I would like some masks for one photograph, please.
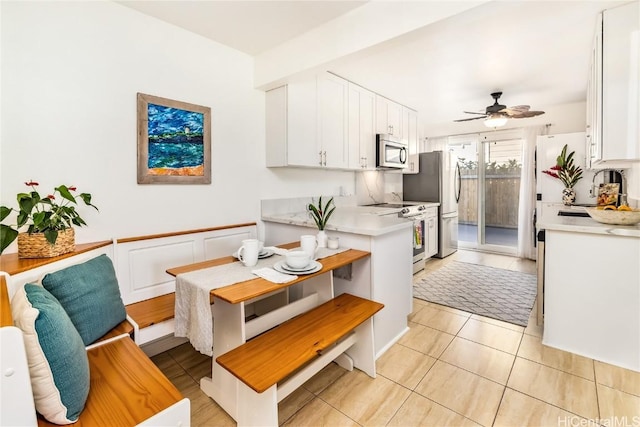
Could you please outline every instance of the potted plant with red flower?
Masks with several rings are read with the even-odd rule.
[[[54,192],[43,197],[37,191],[38,182],[30,181],[25,183],[32,191],[17,194],[18,209],[0,206],[0,221],[5,221],[13,211],[18,212],[13,225],[0,224],[0,254],[17,238],[18,242],[18,257],[23,258],[35,258],[52,257],[75,250],[75,239],[73,225],[80,227],[86,224],[76,210],[77,199],[81,200],[86,205],[98,209],[91,202],[91,194],[87,193],[73,194],[78,190],[73,186],[60,185],[54,188]],[[26,232],[18,232],[26,226]]]
[[[563,198],[563,203],[566,205],[571,205],[575,202],[576,194],[574,188],[573,188],[582,177],[583,169],[574,164],[574,159],[575,151],[573,151],[567,155],[568,145],[565,144],[559,156],[557,157],[556,164],[548,170],[543,170],[542,172],[554,178],[558,179],[563,183],[565,187],[562,192]]]

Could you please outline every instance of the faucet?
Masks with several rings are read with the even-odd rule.
[[[623,169],[614,169],[608,168],[606,169],[601,169],[596,172],[593,176],[590,191],[590,198],[596,198],[596,192],[595,179],[598,174],[602,172],[614,172],[618,173],[621,177],[622,181],[622,186],[620,190],[619,196],[619,205],[627,205],[627,194],[625,193],[627,190],[626,184],[627,186],[626,177]]]

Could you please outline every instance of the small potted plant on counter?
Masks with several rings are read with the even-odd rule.
[[[308,205],[308,209],[317,226],[319,231],[317,237],[318,247],[327,247],[327,236],[324,230],[329,219],[335,210],[335,205],[333,205],[333,197],[331,197],[324,207],[322,201],[322,196],[319,196],[318,206],[316,206],[312,203]]]
[[[563,183],[565,187],[562,191],[562,198],[565,205],[569,206],[575,203],[576,195],[574,187],[582,177],[583,169],[574,164],[574,159],[575,151],[573,151],[567,155],[568,145],[565,144],[561,152],[556,161],[556,165],[547,170],[543,170],[542,172],[554,178],[558,179]]]
[[[32,189],[29,193],[17,193],[18,210],[0,205],[0,221],[5,221],[13,210],[17,212],[16,223],[12,225],[0,224],[0,254],[17,238],[18,242],[18,258],[48,258],[75,251],[75,238],[73,225],[80,227],[86,224],[77,212],[75,206],[79,197],[86,205],[98,210],[91,202],[91,194],[85,192],[74,196],[75,187],[62,185],[55,187],[53,193],[42,197],[35,188],[40,184],[34,181],[24,183]],[[26,232],[18,232],[21,228],[27,226]]]

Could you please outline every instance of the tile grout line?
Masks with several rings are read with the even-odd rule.
[[[598,379],[596,375],[595,362],[596,361],[592,359],[592,366],[594,378],[595,387],[596,399],[596,407],[597,411],[598,419],[601,419],[600,403],[600,399],[598,387]]]
[[[524,330],[520,337],[520,341],[519,341],[517,350],[507,377],[500,401],[492,422],[490,426],[494,426],[497,419],[498,414],[504,402],[504,396],[505,396],[509,381],[518,356],[517,355],[521,347],[524,336]]]

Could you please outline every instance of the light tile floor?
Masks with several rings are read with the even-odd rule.
[[[360,425],[419,426],[550,426],[563,427],[604,425],[609,426],[640,427],[640,373],[627,370],[541,345],[542,331],[532,315],[526,328],[415,299],[414,310],[410,317],[410,330],[377,361],[378,378],[374,379],[357,370],[349,372],[332,363],[279,404],[279,424],[290,426],[356,426]],[[191,403],[193,426],[234,426],[235,422],[214,402],[201,391],[198,384],[201,377],[211,375],[211,359],[198,353],[188,343],[151,358]],[[535,262],[505,256],[468,251],[459,251],[444,260],[431,260],[418,278],[455,260],[526,272],[535,274]]]

